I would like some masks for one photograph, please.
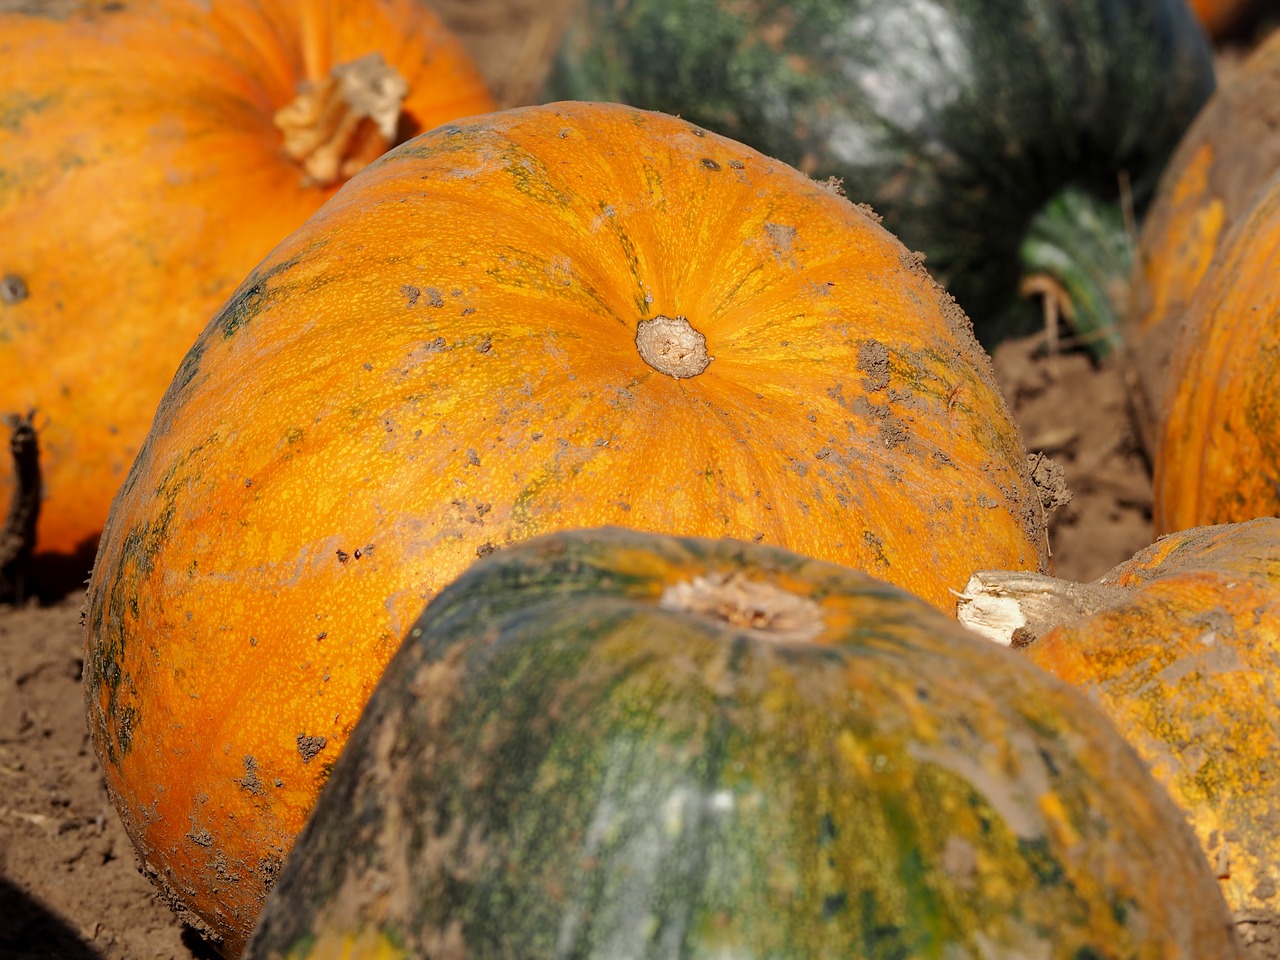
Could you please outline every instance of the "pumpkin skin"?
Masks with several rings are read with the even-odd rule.
[[[1190,5],[1197,18],[1212,39],[1220,40],[1226,37],[1248,17],[1258,6],[1257,0],[1189,0]]]
[[[1131,302],[1124,326],[1129,386],[1141,438],[1149,455],[1154,456],[1169,385],[1171,355],[1180,324],[1229,227],[1248,212],[1257,195],[1280,165],[1280,33],[1272,33],[1233,73],[1230,81],[1219,87],[1184,135],[1160,179],[1158,190],[1142,225],[1131,287]]]
[[[1222,898],[1185,822],[1130,749],[1083,697],[904,592],[850,570],[761,545],[649,535],[614,529],[550,534],[481,560],[432,601],[389,666],[283,872],[245,955],[252,959],[340,956],[784,958],[957,957],[1227,957],[1236,955]]]
[[[1280,493],[1274,479],[1280,476],[1280,365],[1274,360],[1280,347],[1280,286],[1274,281],[1280,262],[1280,178],[1277,174],[1262,188],[1252,208],[1230,229],[1213,264],[1203,278],[1180,324],[1170,365],[1168,393],[1154,463],[1153,513],[1158,535],[1192,527],[1280,515]]]
[[[972,317],[980,339],[986,344],[1041,325],[1039,313],[1019,301],[1023,276],[1051,275],[1076,308],[1075,323],[1100,355],[1110,350],[1125,303],[1131,252],[1120,207],[1119,180],[1126,176],[1140,211],[1178,138],[1214,88],[1211,48],[1183,0],[910,0],[585,0],[571,21],[547,87],[549,97],[621,101],[678,115],[745,142],[819,177],[839,177],[850,197],[870,204],[908,247],[925,252],[929,268]]]
[[[1237,915],[1246,945],[1255,934],[1261,942],[1280,933],[1280,723],[1280,521],[1270,518],[1184,530],[1161,539],[1105,575],[1100,582],[1125,589],[1123,597],[1090,616],[1069,620],[1041,635],[1024,650],[1036,664],[1087,692],[1140,754],[1185,813],[1219,876],[1224,896]]]
[[[1043,570],[1048,563],[1042,513],[1018,434],[962,313],[872,215],[785,165],[677,119],[615,105],[561,104],[506,111],[443,126],[384,155],[270,254],[204,330],[160,405],[152,432],[112,507],[90,583],[86,623],[86,691],[90,726],[117,809],[158,882],[236,949],[376,679],[426,601],[485,552],[554,529],[612,524],[663,532],[760,540],[869,570],[943,607],[972,569],[1000,556],[1010,566]],[[642,360],[636,338],[657,316],[686,317],[714,359],[702,374],[677,379]]]
[[[251,267],[336,191],[340,183],[319,184],[286,151],[274,115],[341,65],[376,52],[409,84],[400,118],[401,133],[417,132],[458,116],[492,109],[493,103],[471,58],[422,1],[404,0],[133,0],[105,2],[7,4],[0,18],[0,265],[8,294],[0,299],[0,412],[35,413],[41,443],[44,499],[37,530],[38,554],[77,554],[83,559],[74,582],[85,574],[111,501],[146,434],[158,403],[190,344]],[[0,465],[0,501],[9,502],[15,482],[11,465]]]

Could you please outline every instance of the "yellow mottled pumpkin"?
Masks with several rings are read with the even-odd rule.
[[[492,108],[492,101],[468,55],[423,0],[50,0],[44,3],[0,4],[0,415],[33,412],[40,443],[44,498],[36,534],[38,555],[78,554],[77,583],[87,569],[111,500],[145,436],[158,403],[189,345],[250,268],[333,194],[347,177],[394,142],[446,120]],[[16,480],[7,459],[0,464],[0,502],[8,503]]]
[[[1124,331],[1129,365],[1129,384],[1142,441],[1150,454],[1155,453],[1161,423],[1167,411],[1170,357],[1179,327],[1230,226],[1248,212],[1259,191],[1280,165],[1280,35],[1278,31],[1262,44],[1219,86],[1182,138],[1161,178],[1157,193],[1143,221],[1130,290],[1131,301]]]
[[[1045,567],[1043,512],[1019,437],[964,315],[872,214],[786,165],[675,118],[616,105],[556,104],[501,112],[444,125],[393,150],[364,170],[252,272],[193,346],[160,406],[151,434],[111,510],[88,593],[86,683],[90,723],[114,799],[134,840],[160,883],[236,950],[381,670],[426,601],[480,556],[547,530],[602,525],[769,543],[867,570],[943,607],[976,566]]]
[[[1137,750],[1188,817],[1218,877],[1245,945],[1280,939],[1280,655],[1280,518],[1267,518],[1195,528],[1163,537],[1091,584],[1073,584],[1025,574],[978,574],[961,605],[1004,605],[1006,625],[1025,630],[1030,641],[1024,652],[1038,665],[1089,694]],[[973,622],[962,608],[961,621]]]

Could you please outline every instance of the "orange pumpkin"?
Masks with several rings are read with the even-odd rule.
[[[1189,0],[1189,4],[1201,24],[1212,39],[1221,40],[1243,23],[1248,15],[1253,12],[1257,5],[1257,0]]]
[[[36,534],[40,553],[81,554],[84,574],[111,501],[149,427],[158,402],[192,340],[249,269],[328,198],[350,174],[398,139],[461,115],[492,109],[492,101],[467,54],[422,0],[141,0],[127,3],[72,1],[3,6],[0,23],[0,413],[34,413],[41,447],[45,499]],[[0,502],[9,502],[14,484],[13,470],[0,463]]]
[[[1280,519],[1271,517],[1181,531],[1162,538],[1091,584],[1076,584],[1023,574],[979,573],[966,591],[960,619],[973,625],[972,609],[984,600],[1022,618],[1005,624],[1027,630],[1025,653],[1042,668],[1088,693],[1132,744],[1189,819],[1218,876],[1244,942],[1280,942],[1280,660]]]
[[[1154,463],[1153,514],[1157,533],[1280,514],[1280,378],[1280,177],[1277,173],[1259,195],[1251,211],[1233,226],[1183,318],[1170,367],[1169,390]]]
[[[783,164],[675,118],[617,105],[561,104],[506,111],[443,126],[392,151],[366,169],[253,271],[189,352],[109,516],[88,594],[86,684],[91,729],[122,819],[160,883],[236,952],[378,675],[425,602],[481,555],[544,531],[609,524],[656,532],[762,541],[861,568],[944,607],[976,566],[1042,569],[1048,563],[1042,512],[1019,437],[965,316],[873,214]]]
[[[1185,133],[1162,176],[1155,198],[1144,220],[1132,278],[1130,311],[1124,332],[1130,368],[1129,384],[1141,437],[1149,454],[1154,454],[1169,381],[1169,362],[1178,328],[1229,227],[1245,213],[1268,178],[1280,165],[1280,35],[1278,31],[1256,49],[1230,78],[1218,88]]]

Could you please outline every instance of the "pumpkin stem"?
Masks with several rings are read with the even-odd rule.
[[[958,592],[957,619],[966,627],[1002,645],[1018,647],[1026,646],[1055,626],[1079,619],[1120,603],[1128,592],[1124,589],[1099,582],[1079,583],[1025,571],[980,571],[973,574],[962,592]]]
[[[636,346],[641,356],[650,366],[677,379],[693,377],[704,371],[712,359],[707,353],[705,336],[691,326],[685,317],[679,316],[672,318],[661,315],[642,321],[637,325]]]
[[[284,150],[291,158],[301,163],[311,183],[326,186],[348,179],[396,143],[402,105],[408,92],[408,82],[375,51],[353,61],[335,66],[329,75],[318,82],[301,82],[296,99],[276,112],[274,122],[284,136]]]
[[[1080,188],[1069,187],[1052,198],[1033,219],[1019,250],[1023,275],[1032,279],[1023,286],[1023,294],[1055,298],[1048,307],[1074,329],[1078,340],[1100,361],[1122,345],[1118,324],[1126,309],[1133,256],[1133,242],[1120,202],[1104,200]]]
[[[765,635],[767,639],[779,641],[811,641],[823,631],[824,623],[819,605],[812,599],[795,594],[768,582],[748,579],[738,571],[728,575],[713,573],[666,587],[659,601],[660,607],[699,615],[736,627]]]
[[[39,517],[42,486],[38,442],[32,411],[25,415],[8,415],[5,419],[11,431],[10,448],[14,465],[15,486],[8,514],[0,531],[0,597],[21,602],[25,569],[35,545],[37,521]]]

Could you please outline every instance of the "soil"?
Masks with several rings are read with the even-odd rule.
[[[131,846],[111,806],[86,732],[80,682],[82,663],[79,590],[61,599],[0,608],[0,960],[59,957],[63,960],[202,960],[216,956],[195,933],[178,922],[139,871]],[[1003,344],[994,355],[996,373],[1030,450],[1043,453],[1060,466],[1073,498],[1051,518],[1050,539],[1057,575],[1077,580],[1094,579],[1150,542],[1151,485],[1148,469],[1129,418],[1121,378],[1114,366],[1097,366],[1082,352],[1047,353],[1043,336]],[[478,57],[503,107],[533,101],[571,0],[436,0],[436,6]],[[1272,949],[1259,944],[1254,959],[1280,956],[1279,933]]]

